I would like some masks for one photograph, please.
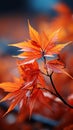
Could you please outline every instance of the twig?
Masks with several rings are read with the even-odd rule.
[[[46,88],[38,88],[40,89],[47,90],[45,91],[49,92],[53,95],[57,97],[57,94],[56,94],[50,90],[49,90]]]
[[[53,72],[50,76],[50,80],[53,88],[57,95],[65,105],[69,106],[68,107],[73,109],[73,106],[67,103],[61,95],[60,95],[55,86],[52,79],[52,76]]]
[[[53,88],[57,96],[64,104],[70,108],[72,108],[73,110],[73,106],[67,103],[64,99],[59,93],[56,88],[52,79],[53,71],[49,76],[47,69],[46,67],[46,69],[47,75],[45,75],[49,77]],[[46,59],[43,55],[44,63],[45,66],[46,64]]]

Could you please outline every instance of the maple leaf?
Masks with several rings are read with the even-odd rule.
[[[11,102],[11,104],[8,110],[5,114],[9,113],[10,111],[14,109],[16,105],[19,105],[21,109],[23,105],[24,104],[25,104],[26,106],[27,102],[26,105],[25,103],[25,102],[29,101],[28,102],[30,101],[27,99],[31,98],[31,96],[34,89],[34,92],[36,88],[37,90],[37,94],[38,92],[39,91],[38,86],[39,82],[41,87],[42,86],[43,88],[43,86],[46,87],[46,83],[43,76],[42,75],[39,70],[37,62],[34,62],[34,63],[22,65],[20,67],[18,64],[18,68],[20,73],[20,78],[16,78],[15,76],[14,81],[15,82],[6,82],[0,83],[0,88],[4,89],[4,91],[9,92],[0,102],[7,101],[5,100],[10,100]],[[35,100],[36,94],[33,99],[34,100]],[[31,107],[31,102],[30,105]]]
[[[43,75],[40,70],[37,62],[36,61],[32,63],[23,65],[19,65],[23,62],[21,61],[17,62],[19,63],[18,67],[21,77],[22,75],[23,80],[25,80],[25,86],[28,87],[29,85],[29,88],[32,83],[34,87],[35,86],[37,85],[35,84],[41,84],[39,85],[44,86],[45,89],[46,85],[46,82],[43,76]]]
[[[73,79],[73,77],[64,70],[65,65],[64,64],[64,63],[59,60],[55,59],[57,60],[52,60],[47,63],[48,72],[52,71],[51,72],[59,73],[63,73],[67,75],[71,78]]]
[[[3,101],[10,100],[11,102],[11,104],[9,108],[5,114],[5,115],[15,108],[16,105],[21,101],[24,96],[23,93],[24,93],[22,89],[21,90],[23,83],[24,82],[20,80],[22,79],[18,79],[18,81],[14,82],[8,82],[0,83],[0,89],[1,87],[4,91],[9,92],[0,102],[5,102]]]
[[[31,40],[26,41],[15,44],[10,44],[10,46],[14,46],[20,48],[20,51],[24,51],[20,54],[16,56],[20,58],[24,58],[24,59],[21,64],[25,64],[34,62],[34,61],[43,57],[54,57],[54,54],[59,54],[62,49],[69,44],[71,43],[69,42],[64,44],[60,44],[56,45],[53,40],[57,32],[56,31],[54,36],[53,37],[51,33],[49,37],[45,32],[43,32],[40,34],[34,29],[32,28],[30,24],[29,25],[29,32]]]

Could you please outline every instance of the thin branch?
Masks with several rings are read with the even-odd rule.
[[[57,95],[65,105],[69,106],[68,107],[73,109],[73,106],[67,103],[61,95],[60,95],[55,86],[52,79],[52,76],[53,72],[50,76],[50,80],[53,88]]]
[[[49,90],[46,88],[39,88],[37,89],[42,89],[46,91],[51,93],[53,95],[57,97],[57,94],[56,94],[50,90]]]
[[[46,74],[40,70],[40,73],[46,76],[48,75]]]
[[[45,75],[49,77],[53,88],[56,94],[61,101],[70,108],[72,108],[73,110],[73,106],[67,103],[64,99],[59,93],[56,88],[53,82],[52,77],[53,71],[49,76],[47,69],[46,67],[46,69],[47,75]],[[44,65],[46,65],[46,59],[47,58],[43,57],[44,61]]]

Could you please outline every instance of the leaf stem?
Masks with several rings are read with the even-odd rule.
[[[46,64],[46,60],[45,56],[43,56],[44,62],[44,66],[46,66],[46,70],[47,76],[51,76],[48,74],[48,72]]]

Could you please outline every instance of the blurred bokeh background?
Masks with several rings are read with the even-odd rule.
[[[73,21],[72,17],[73,9],[73,1],[71,0],[1,0],[0,3],[0,82],[9,81],[13,81],[13,75],[19,76],[18,75],[16,64],[16,58],[12,58],[12,55],[18,54],[19,52],[17,48],[9,47],[8,44],[23,41],[29,38],[28,27],[28,18],[32,26],[40,32],[44,29],[47,33],[48,29],[50,33],[59,28],[62,27],[64,28],[61,35],[62,35],[62,39],[63,40],[59,41],[63,43],[69,41],[73,41]],[[50,105],[49,109],[46,104],[44,105],[41,103],[37,102],[36,106],[39,106],[35,108],[31,117],[31,119],[29,119],[29,115],[28,110],[25,106],[25,108],[22,115],[22,113],[17,113],[18,109],[17,107],[9,114],[4,118],[3,119],[1,118],[5,111],[7,110],[9,103],[1,103],[0,106],[0,130],[51,130],[73,130],[73,110],[68,108],[62,103],[57,99],[53,99],[53,97],[49,95],[49,107]],[[73,83],[72,79],[71,79],[64,74],[55,74],[54,77],[54,81],[57,87],[57,89],[60,93],[67,101],[73,105]],[[61,53],[61,57],[64,62],[66,65],[67,70],[73,77],[73,44],[72,44],[63,49]],[[2,98],[6,93],[2,90],[0,90],[0,98]]]

